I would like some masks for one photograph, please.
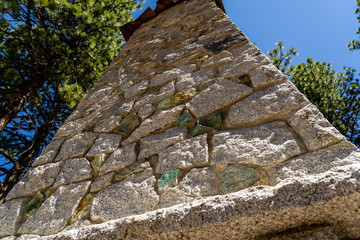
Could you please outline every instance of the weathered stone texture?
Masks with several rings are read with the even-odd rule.
[[[204,61],[201,66],[203,68],[210,68],[230,63],[233,61],[233,56],[229,51],[223,50],[225,51],[222,51],[218,54],[211,57]]]
[[[86,132],[88,133],[83,133],[75,136],[68,140],[62,145],[61,150],[55,160],[56,161],[61,161],[66,160],[71,158],[82,157],[83,157],[95,141],[96,137],[97,138],[98,134],[90,132]]]
[[[279,70],[273,65],[264,65],[250,72],[249,74],[253,88],[256,90],[276,84],[282,83],[287,81],[287,77]]]
[[[60,149],[61,145],[64,141],[65,140],[61,139],[59,140],[55,140],[51,141],[40,155],[39,157],[35,159],[34,164],[33,162],[32,167],[36,167],[40,165],[46,164],[54,162],[55,158],[58,153]]]
[[[296,132],[300,135],[306,146],[309,151],[313,151],[318,149],[323,148],[330,144],[345,140],[345,137],[334,127],[325,119],[318,109],[314,105],[310,104],[305,107],[293,113],[289,120],[290,120],[290,124]]]
[[[22,234],[29,233],[44,235],[48,235],[57,233],[64,228],[74,212],[75,212],[77,206],[85,194],[90,185],[90,182],[83,182],[59,187],[54,194],[47,199],[45,201],[38,211],[27,219],[23,225],[20,228],[18,232]]]
[[[191,170],[182,180],[179,185],[178,189],[184,193],[188,195],[190,195],[200,197],[204,197],[217,195],[216,176],[216,175],[215,171],[213,167],[207,167],[203,168],[196,168]]]
[[[22,196],[27,196],[35,193],[40,190],[50,187],[54,182],[59,173],[61,168],[62,168],[63,164],[62,162],[58,163],[54,163],[41,166],[32,169],[27,172],[25,177],[20,180],[8,194],[7,199],[10,199]]]
[[[188,103],[186,105],[189,109],[195,116],[200,117],[208,114],[237,101],[244,97],[248,95],[252,92],[251,88],[242,84],[238,83],[225,79],[221,79],[216,83],[196,96]]]
[[[182,92],[187,90],[188,89],[193,87],[196,88],[203,82],[207,81],[209,79],[213,78],[214,72],[214,70],[203,70],[195,72],[191,73],[180,75],[176,83],[176,89],[178,92]]]
[[[239,130],[227,131],[215,133],[213,140],[213,144],[214,148],[212,154],[212,163],[244,163],[264,165],[283,161],[301,153],[301,150],[297,144],[291,131],[285,122],[278,121],[252,128],[247,128]]]
[[[71,159],[67,161],[65,161],[65,163],[60,172],[53,186],[56,187],[67,184],[84,180],[89,180],[92,176],[92,169],[89,162],[86,158],[74,158],[76,159]]]
[[[155,178],[152,174],[152,169],[148,169],[141,173],[132,175],[125,180],[111,186],[99,192],[94,199],[91,209],[91,219],[104,221],[111,220],[138,214],[145,213],[152,210],[157,203],[159,198],[154,189]]]
[[[92,183],[90,192],[96,192],[105,188],[111,185],[111,181],[113,178],[115,174],[116,173],[110,173],[99,177]]]
[[[120,116],[112,116],[108,118],[103,120],[102,122],[95,126],[94,131],[95,132],[97,132],[104,133],[113,131],[120,123],[122,119],[122,117]]]
[[[151,104],[146,104],[139,110],[138,115],[142,121],[143,120],[145,119],[154,113],[155,109]]]
[[[158,154],[163,150],[172,145],[176,143],[186,139],[187,133],[187,129],[183,127],[179,127],[181,128],[172,128],[162,133],[143,138],[140,141],[140,148],[139,159],[147,158],[153,155]]]
[[[100,175],[106,174],[107,173],[111,171],[117,171],[135,162],[137,157],[136,154],[135,149],[135,145],[137,144],[133,144],[122,147],[114,151],[101,168],[100,171]]]
[[[129,88],[125,91],[124,96],[125,98],[129,98],[133,96],[135,96],[144,92],[148,89],[149,85],[149,81],[147,80],[145,80]]]
[[[171,188],[167,189],[164,193],[161,194],[160,199],[159,205],[158,207],[159,209],[164,208],[171,207],[180,204],[193,201],[195,199],[194,198],[186,196],[185,194],[176,187],[175,188]]]
[[[326,228],[318,228],[310,230],[293,233],[289,233],[274,237],[269,238],[269,240],[319,240],[339,240],[339,239],[336,235],[334,230],[333,229],[329,227],[324,227]]]
[[[147,135],[152,132],[160,129],[164,127],[172,124],[176,124],[177,121],[184,106],[179,106],[168,110],[160,111],[156,113],[150,118],[145,120],[130,136],[122,142],[122,145],[126,145],[135,141]]]
[[[306,178],[310,175],[320,174],[327,171],[334,167],[348,165],[360,162],[360,150],[358,149],[352,144],[348,142],[343,142],[338,144],[330,146],[326,148],[305,154],[301,156],[291,159],[282,164],[276,166],[274,170],[274,177],[279,181],[286,178],[295,177],[301,177]]]
[[[159,162],[156,169],[157,172],[162,173],[168,171],[186,167],[197,166],[208,162],[208,148],[206,138],[207,134],[203,134],[203,135],[177,143],[174,145],[162,151],[159,155]]]
[[[90,158],[94,157],[99,154],[103,154],[101,153],[107,154],[111,153],[116,149],[117,149],[120,144],[120,143],[122,136],[117,134],[100,134],[99,136],[92,147],[86,155],[86,157],[90,157]]]
[[[283,114],[301,107],[308,103],[303,94],[300,93],[292,83],[287,82],[279,85],[272,86],[265,90],[256,92],[242,101],[240,101],[232,106],[229,111],[228,116],[225,121],[225,125],[229,127],[234,127],[240,124],[249,123],[249,122],[254,123],[257,121],[263,121],[267,119],[280,119],[285,116]]]
[[[151,87],[154,87],[162,85],[170,81],[175,79],[181,75],[187,73],[194,71],[196,69],[196,65],[195,64],[191,64],[191,65],[184,66],[167,71],[160,74],[154,77],[150,80],[151,84]]]
[[[24,210],[24,199],[15,199],[17,200],[8,201],[0,205],[0,237],[2,237],[15,234],[20,225],[21,217]]]

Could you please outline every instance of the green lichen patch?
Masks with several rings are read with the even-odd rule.
[[[25,215],[28,217],[34,214],[41,206],[45,200],[49,197],[55,192],[55,188],[51,188],[45,191],[38,191],[33,199],[30,202],[29,201],[25,207]]]
[[[181,115],[177,124],[177,126],[184,124],[191,121],[192,118],[188,110],[185,110],[182,115]]]
[[[103,165],[107,158],[107,155],[103,153],[101,154],[96,155],[94,159],[91,161],[91,165],[95,173],[98,173],[102,165]]]
[[[150,167],[148,160],[142,160],[144,161],[139,161],[132,164],[124,168],[116,175],[115,176],[114,180],[116,181],[120,181],[133,174],[140,173],[144,171],[146,169]]]
[[[119,95],[123,93],[124,93],[125,90],[130,87],[134,84],[132,81],[129,81],[123,84],[118,88],[113,91],[112,94],[116,94]]]
[[[140,125],[140,121],[139,117],[135,114],[131,114],[125,118],[121,123],[120,125],[116,130],[116,132],[126,136],[128,136]]]
[[[163,174],[158,181],[158,190],[162,192],[166,190],[167,188],[172,187],[178,184],[178,178],[179,170],[175,170],[171,171],[168,171]]]
[[[202,118],[199,119],[199,123],[204,126],[210,127],[216,130],[220,130],[222,128],[223,118],[222,112],[217,112],[215,113],[210,115],[210,116]]]
[[[94,194],[89,194],[91,193],[87,194],[80,204],[75,213],[72,217],[71,219],[71,223],[73,223],[79,220],[85,219],[89,216],[90,210],[91,205],[95,196]]]
[[[158,104],[158,108],[163,110],[166,109],[177,106],[184,103],[199,93],[199,91],[195,88],[191,88],[183,92],[177,93],[177,94],[163,100]]]
[[[222,112],[217,112],[215,113],[210,115],[210,116],[198,119],[196,122],[194,127],[190,135],[192,137],[206,133],[216,130],[220,130],[222,127],[223,119]]]
[[[240,165],[230,165],[221,173],[220,190],[220,194],[225,194],[234,192],[257,185],[263,184],[267,184],[268,182],[266,175],[263,171],[253,168]]]

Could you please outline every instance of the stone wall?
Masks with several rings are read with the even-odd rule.
[[[0,206],[0,237],[7,239],[269,239],[325,239],[360,238],[360,186],[360,151],[345,139],[269,60],[231,21],[211,0],[192,0],[181,2],[142,25],[135,33],[106,71],[57,133],[54,139],[34,162],[33,167],[8,195],[5,203]]]

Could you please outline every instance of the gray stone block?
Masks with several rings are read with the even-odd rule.
[[[107,221],[125,217],[145,213],[151,211],[156,205],[158,203],[159,197],[154,189],[155,178],[152,174],[152,169],[148,169],[143,172],[138,174],[135,174],[118,183],[111,186],[101,191],[95,196],[91,209],[91,220],[96,221]]]
[[[99,154],[109,154],[116,150],[119,147],[122,136],[117,134],[100,134],[93,145],[89,151],[86,155],[86,157],[88,157],[92,158]]]
[[[114,151],[106,161],[101,168],[99,174],[102,175],[112,171],[117,171],[135,162],[137,158],[136,151],[135,153],[135,148],[136,144],[132,144],[124,147],[122,147]]]
[[[187,195],[190,195],[200,197],[205,197],[217,195],[216,176],[216,175],[215,171],[213,167],[206,167],[204,168],[197,168],[193,169],[183,178],[178,187],[179,190]]]
[[[66,185],[74,182],[78,182],[83,180],[87,180],[91,179],[92,175],[92,169],[89,162],[86,158],[74,158],[76,159],[71,159],[66,161],[59,174],[53,186],[53,187],[57,187],[61,185]]]
[[[306,99],[304,95],[299,92],[294,85],[288,82],[282,84],[273,86],[267,89],[253,93],[252,95],[243,100],[238,102],[231,106],[227,117],[224,124],[228,127],[235,127],[241,124],[246,124],[250,123],[255,124],[260,124],[265,121],[275,119],[273,120],[287,118],[287,114],[294,110],[298,109],[309,103]]]
[[[230,80],[222,79],[213,85],[196,96],[188,103],[186,105],[191,112],[197,117],[201,117],[207,115],[220,109],[235,102],[248,95],[252,92],[252,88],[239,83],[236,83]]]
[[[212,154],[212,163],[246,163],[251,164],[264,165],[283,162],[291,157],[301,154],[301,150],[296,141],[291,130],[285,122],[278,121],[262,125],[256,127],[237,130],[232,130],[215,133],[212,141],[214,148]]]
[[[157,134],[147,137],[141,139],[140,142],[140,148],[139,159],[142,159],[150,157],[150,156],[158,154],[165,149],[170,146],[185,139],[186,139],[187,133],[187,128],[185,127],[181,127],[177,128],[172,128],[162,133]]]
[[[15,199],[15,200],[4,202],[6,203],[0,204],[0,237],[8,236],[11,235],[15,235],[16,232],[20,226],[20,224],[25,205],[24,203],[24,199]]]
[[[72,215],[74,214],[77,207],[80,202],[87,191],[89,187],[91,182],[83,182],[59,187],[54,194],[49,197],[42,205],[37,212],[30,216],[20,228],[18,233],[23,234],[29,233],[33,234],[48,235],[55,234],[64,228],[65,228]]]
[[[32,167],[36,167],[40,165],[46,164],[54,162],[55,158],[59,151],[62,143],[64,142],[64,139],[58,139],[60,140],[55,140],[51,141],[43,151],[38,158],[37,157],[32,165]]]
[[[179,142],[172,146],[162,151],[159,155],[159,162],[156,169],[156,172],[161,173],[168,171],[175,170],[181,168],[193,167],[198,166],[204,164],[208,162],[208,148],[206,138],[207,134],[203,134],[203,135]]]

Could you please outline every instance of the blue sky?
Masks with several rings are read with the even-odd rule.
[[[294,58],[294,65],[303,62],[309,57],[321,62],[325,61],[331,63],[336,70],[340,71],[342,66],[348,66],[360,70],[360,50],[352,52],[348,51],[346,44],[350,41],[359,38],[355,33],[360,24],[358,24],[354,12],[356,8],[355,4],[355,0],[303,0],[299,1],[289,0],[223,0],[227,14],[232,20],[249,38],[251,42],[255,42],[264,53],[274,48],[277,41],[283,41],[286,48],[294,47],[299,51],[299,56]],[[144,4],[144,6],[140,13],[148,6],[154,8],[156,0],[147,0]],[[134,18],[138,16],[139,11],[133,13]]]

